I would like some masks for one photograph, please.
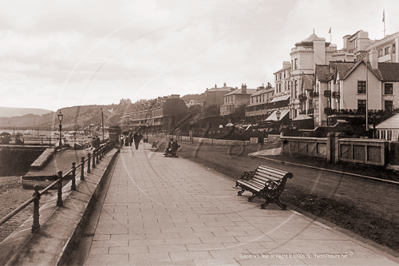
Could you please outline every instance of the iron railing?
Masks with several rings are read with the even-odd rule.
[[[86,158],[81,156],[81,163],[77,165],[74,161],[70,170],[64,174],[60,170],[57,174],[59,178],[42,190],[40,192],[38,184],[34,186],[34,192],[32,197],[26,201],[13,211],[4,217],[0,221],[0,226],[8,221],[33,202],[34,203],[33,214],[33,221],[31,233],[36,233],[40,231],[39,214],[39,208],[41,195],[42,195],[55,186],[57,186],[57,206],[63,206],[62,193],[62,186],[63,178],[67,176],[72,178],[71,190],[76,190],[76,171],[80,166],[80,180],[83,181],[85,180],[85,173],[84,175],[85,164],[87,161],[87,168],[86,172],[88,173],[92,172],[90,168],[95,168],[98,163],[104,156],[112,147],[109,143],[105,143],[107,144],[102,145],[99,149],[94,151],[92,155],[89,153]]]

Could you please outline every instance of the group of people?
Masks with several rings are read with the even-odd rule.
[[[137,131],[133,136],[131,132],[126,136],[122,135],[121,140],[121,144],[127,146],[132,146],[134,140],[134,142],[136,151],[138,149],[139,145],[140,142],[143,137],[143,136],[140,131]]]
[[[173,140],[173,138],[171,138],[169,143],[168,144],[164,154],[167,157],[178,157],[177,155],[177,151],[180,146],[178,145],[177,140]]]

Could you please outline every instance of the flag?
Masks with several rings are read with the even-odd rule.
[[[331,26],[328,33],[330,34],[331,32]]]
[[[383,17],[382,22],[385,22],[385,10],[383,10]]]

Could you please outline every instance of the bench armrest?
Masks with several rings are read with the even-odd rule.
[[[243,180],[249,180],[253,178],[255,171],[245,171],[241,173],[240,179]]]

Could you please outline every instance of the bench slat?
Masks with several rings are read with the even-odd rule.
[[[278,175],[273,173],[269,173],[269,172],[263,170],[259,170],[258,172],[258,170],[254,173],[260,173],[264,174],[269,175],[275,178],[282,179],[287,176],[288,177],[292,177],[292,174],[287,172],[283,175]]]
[[[283,178],[278,178],[268,175],[264,173],[255,173],[254,178],[256,177],[266,179],[266,181],[270,180],[275,181],[279,181]]]
[[[262,173],[273,177],[276,178],[282,179],[287,173],[283,174],[279,174],[272,172],[267,171],[263,169],[257,169],[256,172]]]
[[[284,176],[289,172],[283,171],[276,169],[269,168],[265,166],[258,166],[258,168],[257,169],[266,171],[277,175],[282,175]]]
[[[258,192],[263,189],[264,185],[263,187],[255,186],[251,184],[246,181],[247,182],[243,182],[239,180],[237,182],[240,184],[244,185],[246,187],[254,190]]]

